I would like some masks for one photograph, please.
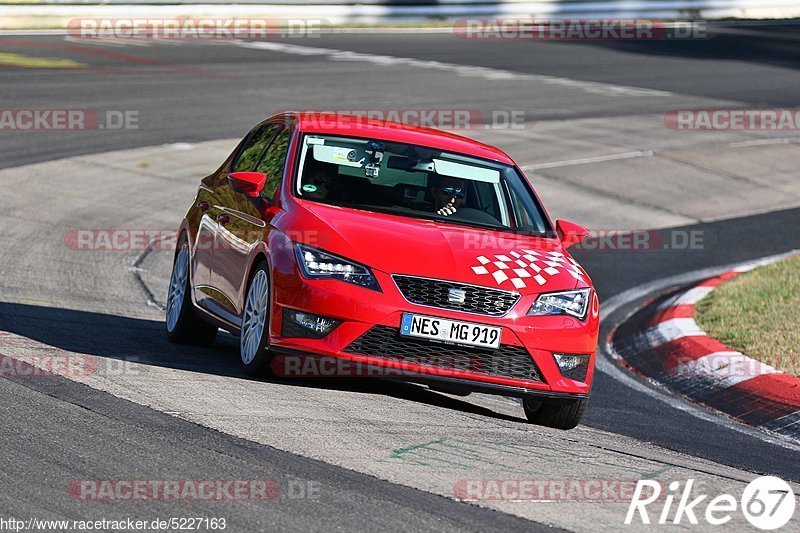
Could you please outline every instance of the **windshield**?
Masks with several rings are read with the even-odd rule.
[[[294,193],[302,198],[318,202],[456,224],[529,234],[544,235],[549,229],[542,210],[513,166],[407,144],[383,141],[308,134],[304,135]]]

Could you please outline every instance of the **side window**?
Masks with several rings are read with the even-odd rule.
[[[543,217],[537,208],[532,198],[519,180],[511,180],[507,183],[515,218],[517,223],[517,227],[541,233],[545,231],[545,225]]]
[[[232,172],[245,171],[254,171],[260,160],[266,148],[274,137],[280,126],[272,124],[267,124],[260,127],[254,132],[250,136],[248,140],[232,166]]]
[[[282,178],[287,157],[291,135],[290,130],[286,129],[280,132],[264,154],[258,165],[256,170],[267,175],[267,182],[262,192],[262,196],[269,199],[273,198]]]

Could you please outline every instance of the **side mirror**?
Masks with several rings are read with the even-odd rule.
[[[562,220],[558,220],[556,223],[557,234],[562,244],[566,249],[573,245],[581,242],[589,236],[590,232],[587,228],[574,223]]]
[[[252,198],[258,197],[265,185],[267,177],[266,174],[258,172],[242,171],[228,174],[228,181],[232,189],[237,192],[244,194]]]

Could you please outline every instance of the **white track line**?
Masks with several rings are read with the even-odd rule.
[[[610,161],[630,159],[657,156],[656,152],[652,150],[639,151],[611,154],[593,157],[528,165],[522,167],[522,171],[532,171],[570,166],[605,162]],[[736,148],[741,148],[762,146],[777,145],[800,144],[800,137],[793,137],[789,138],[784,138],[762,139],[729,143],[721,145],[710,145],[709,148],[721,147]]]
[[[800,137],[790,137],[788,138],[777,138],[753,140],[749,141],[744,141],[729,143],[728,147],[735,148],[741,148],[761,146],[795,144],[800,143]]]
[[[365,53],[326,48],[297,45],[274,42],[261,42],[237,41],[238,45],[245,48],[306,56],[320,56],[332,61],[342,61],[365,62],[386,66],[403,66],[449,72],[465,77],[476,77],[490,80],[509,81],[530,81],[577,89],[591,94],[615,97],[668,97],[674,94],[669,92],[602,83],[576,80],[551,76],[522,73],[506,70],[441,62],[403,57]]]
[[[527,165],[521,167],[523,171],[532,171],[569,166],[611,161],[655,156],[655,151],[639,151],[606,155],[593,157],[553,162]]]

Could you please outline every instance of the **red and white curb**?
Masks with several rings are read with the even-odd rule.
[[[767,263],[762,261],[742,266],[701,282],[687,289],[652,304],[643,310],[644,315],[638,324],[642,324],[635,333],[626,335],[623,327],[614,332],[613,344],[624,363],[635,371],[694,401],[715,409],[747,424],[800,440],[800,379],[783,372],[734,350],[706,334],[695,321],[695,306],[717,287],[741,274]]]

